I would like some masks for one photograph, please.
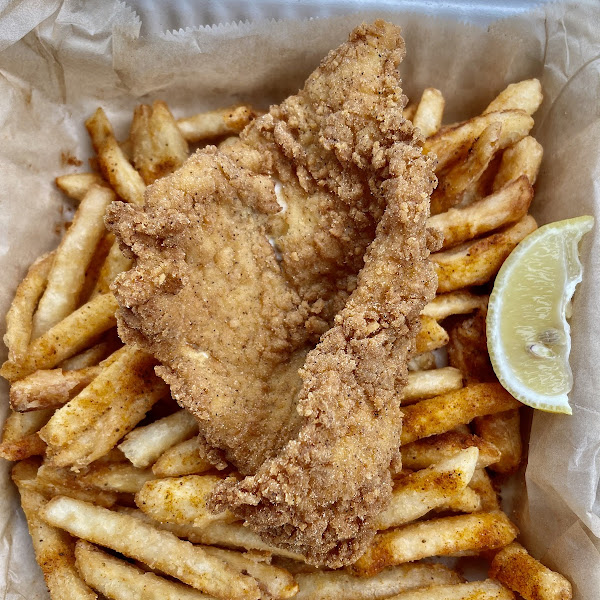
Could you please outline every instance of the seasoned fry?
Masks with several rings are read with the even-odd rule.
[[[451,555],[458,552],[475,550],[480,551],[502,547],[513,541],[519,531],[502,512],[483,512],[472,514],[440,518],[408,525],[386,532],[378,533],[369,549],[350,569],[355,573],[362,576],[374,575],[386,567],[416,560],[427,557]]]
[[[188,155],[188,145],[181,132],[166,103],[161,101],[155,101],[152,107],[143,104],[136,107],[131,125],[130,136],[132,148],[133,163],[147,185],[151,184],[157,179],[171,173],[182,165]]]
[[[20,412],[52,408],[57,408],[63,405],[76,395],[98,375],[101,369],[98,365],[78,370],[65,371],[61,369],[47,370],[39,370],[21,380],[14,382],[10,389],[10,402],[13,410]]]
[[[416,113],[417,108],[417,104],[411,103],[406,106],[403,111],[403,117],[408,120],[412,121],[413,120]]]
[[[468,487],[466,487],[454,495],[445,503],[433,509],[436,512],[443,512],[472,513],[482,511],[482,503],[480,497],[475,491]]]
[[[158,477],[174,477],[192,474],[199,474],[210,469],[213,466],[201,452],[197,437],[195,437],[178,444],[166,450],[156,461],[152,467],[153,473]]]
[[[107,207],[114,198],[114,194],[105,187],[93,186],[81,202],[73,220],[56,251],[48,277],[46,288],[34,316],[32,338],[38,338],[70,314],[76,308],[79,295],[84,283],[86,269],[104,232],[104,216]]]
[[[183,409],[173,414],[144,427],[137,428],[127,435],[119,447],[132,464],[140,468],[144,468],[153,464],[161,454],[173,446],[195,435],[198,431],[198,424],[195,418],[188,412]]]
[[[497,272],[506,258],[521,240],[536,229],[537,225],[533,217],[527,215],[515,224],[499,232],[475,241],[465,243],[448,250],[432,254],[431,258],[435,265],[438,278],[438,292],[450,292],[465,287],[487,283]]]
[[[520,413],[518,409],[507,411],[474,419],[475,432],[483,439],[497,447],[500,452],[500,457],[498,461],[490,465],[491,469],[499,473],[513,473],[519,468],[522,456],[522,444],[520,426]]]
[[[512,590],[519,593],[526,600],[570,600],[572,596],[572,587],[569,581],[561,575],[552,571],[531,556],[520,544],[513,542],[498,552],[492,561],[489,576],[496,579]]]
[[[452,315],[468,314],[478,309],[487,309],[489,296],[485,295],[481,296],[477,295],[465,290],[457,291],[438,295],[423,309],[422,314],[432,317],[439,321],[444,319]]]
[[[79,202],[83,199],[92,186],[96,185],[101,186],[106,186],[104,179],[99,175],[95,173],[74,173],[61,176],[55,178],[55,185],[64,193],[72,199]]]
[[[484,115],[492,112],[510,110],[521,110],[530,115],[536,112],[543,100],[543,96],[540,82],[536,79],[530,79],[508,85],[488,106],[483,113]]]
[[[526,176],[522,176],[497,192],[483,199],[461,208],[451,208],[446,212],[434,216],[429,219],[428,225],[439,230],[444,238],[442,248],[447,248],[482,235],[508,224],[518,221],[526,215],[533,198],[533,189]]]
[[[50,369],[70,357],[91,345],[100,335],[116,324],[115,312],[119,306],[111,293],[98,296],[72,313],[30,345],[27,355],[26,360],[19,364],[12,361],[6,361],[0,370],[0,374],[11,382],[24,377],[39,369]]]
[[[92,347],[61,362],[58,366],[66,371],[71,370],[78,370],[98,365],[103,360],[120,348],[122,344],[117,335],[114,329],[114,336],[107,334],[106,339]]]
[[[75,546],[76,567],[87,584],[108,598],[115,600],[130,600],[136,598],[147,600],[205,600],[208,596],[198,591],[185,585],[162,578],[150,572],[146,572],[128,563],[102,551],[95,546],[82,540],[78,540]]]
[[[43,255],[37,259],[30,267],[25,277],[17,288],[15,296],[6,316],[6,333],[3,338],[8,350],[8,357],[10,362],[19,363],[25,360],[31,338],[33,317],[38,302],[45,288],[47,280],[54,258],[54,252]],[[5,378],[3,367],[0,373]]]
[[[41,511],[41,517],[49,524],[66,530],[73,535],[94,543],[107,547],[144,563],[153,569],[158,569],[195,588],[226,600],[258,599],[260,595],[257,583],[252,578],[241,574],[221,560],[208,555],[202,548],[180,540],[171,533],[157,529],[131,516],[65,497],[55,497]]]
[[[500,504],[498,496],[493,486],[489,476],[484,468],[476,469],[468,486],[475,491],[480,496],[482,503],[482,510],[489,511],[500,510]]]
[[[194,544],[205,544],[237,549],[254,550],[303,562],[305,558],[298,554],[268,544],[262,541],[258,535],[239,522],[231,523],[219,520],[211,522],[200,528],[189,525],[176,524],[172,522],[158,522],[142,511],[124,507],[119,507],[119,511],[150,524],[157,528],[169,531],[178,537],[187,539]]]
[[[93,295],[94,290],[97,284],[100,273],[112,246],[115,240],[114,235],[110,233],[106,233],[99,241],[89,262],[85,272],[85,278],[84,283],[79,293],[77,303],[78,307],[88,301]]]
[[[458,585],[439,585],[402,593],[391,598],[388,600],[514,600],[514,594],[499,583],[491,579],[483,581],[478,581],[466,583],[462,583]]]
[[[21,505],[25,514],[37,561],[41,568],[52,600],[96,600],[97,595],[85,584],[75,566],[74,549],[74,542],[67,533],[47,524],[38,516],[46,503],[46,499],[39,493],[19,487],[21,498]]]
[[[74,473],[66,469],[51,467],[43,463],[40,467],[39,459],[27,459],[16,464],[12,470],[12,478],[18,487],[27,490],[41,494],[49,499],[54,496],[62,495],[93,503],[108,508],[116,504],[119,499],[119,495],[111,492],[94,490],[87,488]]]
[[[216,520],[234,520],[227,512],[215,514],[210,511],[207,506],[207,501],[217,485],[223,479],[212,475],[189,475],[177,478],[159,479],[147,482],[136,495],[136,504],[145,513],[157,521],[167,521],[178,524],[189,524],[199,527]]]
[[[298,585],[292,575],[284,569],[273,566],[264,562],[235,551],[209,547],[204,548],[206,553],[225,562],[237,570],[246,573],[255,578],[262,590],[267,593],[269,598],[280,599],[289,598],[296,595],[298,589]]]
[[[430,351],[412,355],[408,362],[408,371],[410,372],[430,370],[435,369],[437,366],[435,354],[433,351]]]
[[[421,470],[404,476],[395,482],[390,502],[386,509],[377,517],[376,526],[379,530],[387,529],[410,522],[417,519],[433,509],[446,504],[458,493],[467,486],[473,474],[477,462],[478,450],[475,446],[460,451],[454,456]]]
[[[421,353],[432,351],[447,344],[449,340],[448,334],[442,326],[434,319],[425,315],[421,315],[421,328],[416,338],[416,352]]]
[[[449,364],[460,370],[467,385],[473,383],[497,381],[487,350],[486,325],[486,315],[484,311],[478,310],[473,314],[452,323],[448,328],[450,339],[447,347]]]
[[[103,264],[99,274],[98,279],[94,288],[92,296],[100,294],[105,294],[110,292],[110,286],[119,274],[129,269],[132,264],[132,260],[124,256],[119,247],[118,243],[113,243]]]
[[[427,138],[436,133],[439,129],[441,125],[445,102],[444,98],[440,90],[433,88],[426,88],[423,92],[420,102],[412,119],[414,126],[419,128],[423,136]]]
[[[98,488],[102,490],[124,493],[130,493],[134,494],[140,491],[144,484],[156,478],[150,469],[139,469],[123,461],[122,463],[93,465],[78,475],[82,484],[88,486]]]
[[[458,574],[439,564],[426,564],[414,563],[391,567],[372,577],[357,577],[343,571],[316,571],[312,573],[299,573],[295,577],[299,585],[299,593],[293,598],[301,600],[378,600],[390,597],[403,591],[432,585],[453,584],[461,583],[462,579]]]
[[[461,450],[472,447],[477,447],[478,451],[477,468],[482,468],[497,461],[500,456],[499,450],[492,444],[473,434],[454,431],[450,431],[446,433],[421,439],[401,447],[402,462],[403,468],[412,469],[423,469],[454,455]]]
[[[96,112],[85,123],[87,129],[98,157],[98,163],[104,177],[123,200],[136,204],[143,204],[143,196],[145,189],[145,185],[140,175],[129,162],[114,136],[112,128],[102,108],[98,108]]]
[[[470,149],[466,160],[459,162],[441,177],[437,187],[431,197],[431,214],[436,216],[462,201],[469,189],[473,188],[490,163],[496,151],[502,143],[501,137],[502,127],[500,123],[494,122],[484,129],[480,136],[476,139]]]
[[[438,173],[452,162],[465,155],[476,139],[480,137],[485,129],[493,123],[500,123],[502,130],[502,140],[498,147],[500,149],[510,146],[526,136],[533,127],[534,121],[528,114],[520,110],[507,110],[499,112],[491,112],[471,119],[465,122],[449,128],[443,129],[425,141],[423,149],[425,153],[432,153],[436,155],[438,162],[436,169]]]
[[[443,367],[443,368],[420,371],[409,372],[407,385],[402,391],[402,401],[403,405],[411,404],[419,400],[441,395],[459,389],[463,386],[461,371],[452,367]]]
[[[458,425],[470,423],[475,417],[501,412],[519,407],[520,403],[516,400],[498,383],[482,383],[468,386],[458,390],[433,398],[424,400],[403,409],[404,414],[401,438],[402,446],[422,438],[449,431]]]
[[[5,422],[2,433],[2,440],[0,444],[0,457],[10,461],[21,460],[32,456],[43,455],[46,449],[46,444],[38,435],[39,430],[46,424],[54,412],[53,409],[42,410],[25,413],[11,412]]]
[[[48,444],[48,456],[55,466],[85,466],[110,451],[122,437],[136,425],[155,402],[169,392],[167,386],[153,374],[154,361],[142,352],[126,346],[117,352],[111,364],[88,386],[77,396],[57,411],[39,434]]]
[[[235,105],[230,107],[206,112],[189,117],[176,120],[177,124],[186,141],[190,143],[196,143],[205,140],[233,133],[238,133],[244,129],[247,124],[257,116],[257,112],[249,106],[245,105]]]
[[[504,151],[499,168],[493,183],[493,190],[496,191],[502,188],[512,181],[524,175],[527,177],[532,186],[536,181],[543,155],[543,148],[532,136],[527,136]]]

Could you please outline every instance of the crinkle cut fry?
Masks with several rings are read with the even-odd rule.
[[[319,345],[309,355],[301,374],[304,382],[297,407],[304,420],[299,436],[288,444],[277,458],[266,462],[255,475],[239,483],[228,481],[215,493],[215,506],[229,506],[238,517],[243,518],[265,539],[306,555],[311,562],[335,567],[346,564],[362,552],[374,534],[374,517],[385,505],[391,492],[390,463],[397,456],[400,412],[396,391],[406,382],[408,354],[414,350],[420,310],[433,296],[436,284],[433,270],[427,259],[429,254],[426,224],[432,182],[431,163],[422,156],[418,145],[397,145],[390,150],[390,179],[384,183],[387,207],[358,278],[358,285],[344,309],[336,318],[336,325],[323,336]]]

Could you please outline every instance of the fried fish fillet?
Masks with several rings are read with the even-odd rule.
[[[269,541],[305,554],[314,564],[343,565],[358,557],[373,534],[372,519],[383,507],[391,492],[390,462],[398,456],[401,421],[398,390],[405,384],[407,355],[413,351],[420,310],[435,292],[435,276],[427,259],[433,239],[426,230],[428,199],[435,182],[432,160],[421,153],[421,141],[401,114],[405,103],[396,69],[405,51],[398,27],[380,21],[354,29],[347,42],[329,54],[299,92],[255,121],[222,153],[211,147],[197,152],[177,172],[148,188],[144,208],[115,204],[106,221],[136,265],[115,282],[121,338],[150,352],[163,364],[156,371],[170,384],[174,397],[199,418],[201,436],[216,461],[224,457],[248,477],[240,482],[226,481],[213,498],[215,510],[227,506]]]

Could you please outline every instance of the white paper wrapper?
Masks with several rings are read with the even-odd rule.
[[[425,86],[439,86],[448,100],[446,118],[451,121],[474,114],[508,83],[533,76],[541,79],[546,99],[536,117],[535,134],[546,150],[533,211],[541,223],[584,214],[600,215],[600,58],[599,11],[596,3],[552,4],[491,25],[488,30],[416,12],[376,12],[323,19],[235,24],[140,36],[141,22],[124,3],[34,2],[9,3],[0,9],[0,171],[0,270],[4,280],[0,295],[0,313],[5,314],[18,282],[33,259],[59,241],[54,227],[64,219],[64,202],[52,184],[54,176],[79,169],[66,166],[62,152],[85,160],[91,153],[82,121],[101,104],[122,134],[136,103],[163,97],[178,116],[246,99],[261,106],[294,92],[327,51],[342,42],[354,25],[381,15],[402,25],[409,53],[401,68],[405,92],[416,99]],[[600,411],[598,367],[600,363],[600,321],[596,318],[600,284],[600,238],[597,226],[581,244],[586,274],[574,301],[572,364],[576,380],[571,397],[574,416],[534,415],[527,473],[528,500],[516,516],[530,551],[572,579],[576,600],[598,600],[600,588]],[[35,565],[28,536],[8,474],[8,465],[2,461],[0,468],[0,593],[5,600],[48,598],[39,570]]]

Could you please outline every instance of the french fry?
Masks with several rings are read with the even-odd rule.
[[[111,233],[107,233],[101,237],[96,247],[85,272],[84,282],[79,293],[77,304],[79,306],[87,302],[92,296],[99,277],[100,273],[116,237]]]
[[[54,412],[53,409],[42,410],[25,413],[11,412],[5,422],[2,433],[2,439],[0,443],[0,457],[12,461],[21,460],[32,456],[43,455],[46,450],[46,444],[38,435],[39,430],[46,424]]]
[[[536,229],[537,225],[533,217],[527,215],[513,225],[499,232],[475,241],[465,243],[448,250],[432,254],[431,259],[434,264],[438,278],[438,292],[450,292],[465,287],[487,283],[498,271],[503,262],[521,240]]]
[[[408,362],[408,371],[412,372],[430,370],[434,369],[437,367],[435,355],[433,351],[429,351],[412,355]]]
[[[493,122],[483,130],[480,136],[475,139],[466,159],[458,163],[440,177],[438,185],[431,196],[431,214],[435,216],[442,213],[463,200],[467,191],[473,188],[490,163],[502,142],[501,138],[502,128],[501,123]]]
[[[85,280],[86,269],[105,230],[104,223],[104,215],[108,206],[114,198],[114,194],[107,188],[94,186],[88,192],[80,204],[71,225],[64,236],[57,250],[48,276],[46,288],[39,302],[33,321],[32,339],[36,339],[73,312],[77,305],[77,301]]]
[[[40,512],[42,518],[50,525],[64,529],[73,535],[93,543],[107,547],[142,562],[153,569],[157,569],[195,588],[225,600],[257,600],[260,596],[260,591],[254,579],[240,573],[221,560],[209,555],[200,547],[178,539],[171,533],[158,529],[130,516],[66,497],[55,497]]]
[[[124,256],[119,247],[118,243],[113,243],[103,264],[93,291],[92,296],[109,293],[111,285],[119,274],[127,270],[131,267],[133,260]]]
[[[467,385],[473,383],[497,381],[487,350],[486,323],[486,312],[479,310],[474,313],[450,324],[448,328],[450,339],[447,349],[449,364],[460,370]]]
[[[49,499],[57,495],[62,495],[93,503],[108,508],[114,506],[120,499],[118,494],[109,492],[89,489],[81,482],[75,474],[68,470],[50,467],[42,462],[40,466],[39,459],[29,459],[18,462],[12,469],[12,479],[19,488],[41,494]]]
[[[444,512],[469,513],[478,512],[482,510],[482,502],[480,497],[473,489],[466,487],[449,498],[447,502],[433,509],[434,512]]]
[[[412,121],[413,120],[416,113],[417,108],[417,104],[411,103],[406,106],[403,110],[403,117],[408,120]]]
[[[459,389],[463,387],[462,376],[460,370],[450,367],[443,367],[443,368],[409,372],[407,385],[401,392],[402,401],[403,405],[411,404],[419,400],[441,395]]]
[[[21,499],[21,505],[25,514],[37,561],[41,568],[52,600],[96,600],[97,596],[86,584],[81,577],[75,566],[74,549],[74,542],[67,533],[47,524],[39,517],[39,513],[46,503],[46,499],[39,493],[19,487]]]
[[[468,486],[475,491],[480,496],[482,503],[482,510],[489,511],[500,510],[500,504],[498,496],[493,486],[489,476],[484,468],[476,469]]]
[[[522,443],[520,427],[520,414],[518,408],[513,410],[476,418],[474,422],[475,431],[483,439],[497,447],[500,452],[500,457],[498,461],[489,465],[493,471],[506,474],[515,472],[520,466],[522,455]]]
[[[235,105],[230,107],[206,112],[177,120],[177,124],[186,141],[190,143],[195,143],[221,136],[233,133],[238,133],[244,129],[247,124],[257,116],[257,112],[249,106],[245,105]]]
[[[484,581],[477,581],[465,583],[461,583],[457,585],[438,585],[401,593],[388,599],[391,600],[514,600],[515,598],[511,591],[492,579],[488,579]]]
[[[118,307],[116,300],[112,294],[104,294],[96,297],[72,313],[35,341],[30,346],[25,360],[21,363],[6,361],[0,370],[0,374],[11,382],[24,377],[39,369],[51,369],[63,361],[90,346],[98,337],[116,324],[115,313]]]
[[[438,295],[424,307],[422,314],[433,318],[439,321],[444,319],[452,315],[468,314],[478,309],[486,310],[489,298],[487,295],[480,296],[464,290],[457,291]]]
[[[569,581],[561,575],[549,569],[531,556],[520,544],[514,542],[499,551],[492,560],[489,575],[520,595],[526,600],[570,600],[572,596],[572,587]]]
[[[446,556],[459,552],[476,550],[480,551],[489,550],[505,546],[514,540],[519,531],[502,512],[481,512],[472,514],[447,517],[406,525],[399,528],[377,534],[367,552],[349,569],[356,574],[362,576],[374,575],[386,567],[405,563],[433,556]]]
[[[113,336],[107,333],[106,339],[91,347],[61,362],[58,366],[66,371],[71,370],[78,370],[98,365],[101,361],[105,359],[121,347],[122,343],[116,334],[116,328]]]
[[[460,451],[454,456],[419,471],[406,475],[395,481],[391,498],[389,504],[377,517],[375,525],[379,530],[387,529],[408,523],[421,517],[433,509],[446,504],[459,492],[467,486],[473,474],[477,462],[478,450],[475,446]]]
[[[509,84],[488,106],[483,113],[484,115],[492,112],[510,110],[521,110],[530,115],[536,112],[543,100],[543,96],[540,82],[536,79],[529,79],[517,83]]]
[[[153,374],[154,360],[142,352],[126,346],[117,352],[109,365],[79,394],[56,412],[40,433],[48,445],[48,456],[54,466],[66,466],[83,467],[110,451],[124,435],[138,423],[155,402],[168,393],[168,387]]]
[[[143,104],[135,107],[130,133],[130,137],[132,144],[133,163],[147,185],[151,184],[157,179],[171,173],[182,165],[188,155],[188,145],[181,132],[166,103],[161,101],[155,101],[152,107]]]
[[[98,173],[74,173],[61,176],[55,178],[55,185],[65,194],[72,199],[79,202],[83,199],[92,186],[96,185],[101,186],[107,186],[104,180]]]
[[[502,140],[498,147],[500,149],[507,147],[517,142],[528,134],[533,127],[534,121],[528,114],[520,110],[508,110],[499,112],[492,112],[476,117],[452,127],[442,129],[436,134],[426,140],[422,150],[427,154],[431,153],[436,155],[438,161],[436,170],[439,174],[447,165],[465,155],[475,140],[479,138],[487,127],[493,123],[500,123],[502,130]]]
[[[496,191],[502,188],[512,181],[517,179],[523,175],[527,177],[531,185],[535,184],[543,156],[543,148],[532,136],[527,136],[504,151],[499,168],[493,183],[493,190]]]
[[[124,463],[92,465],[78,476],[82,484],[88,486],[97,488],[102,490],[109,491],[134,494],[140,491],[144,484],[157,478],[150,469],[139,469],[130,464],[123,462]]]
[[[421,99],[412,120],[414,126],[419,128],[421,133],[425,138],[429,137],[437,132],[441,125],[445,102],[444,98],[440,90],[433,88],[426,88],[423,92]]]
[[[419,439],[449,431],[458,425],[470,423],[475,417],[501,412],[519,407],[520,403],[516,400],[498,383],[483,383],[468,386],[441,396],[423,400],[415,404],[403,408],[404,413],[401,438],[401,444],[405,445]]]
[[[444,584],[448,585],[462,583],[462,579],[457,573],[440,564],[428,564],[414,563],[391,567],[371,577],[357,577],[343,571],[316,571],[312,573],[301,573],[294,576],[299,586],[299,592],[294,598],[298,600],[376,600],[390,597],[395,594],[408,590],[427,586]]]
[[[425,315],[421,315],[421,328],[416,337],[416,353],[422,353],[432,351],[447,344],[449,339],[448,335],[444,328],[434,319]]]
[[[255,578],[258,583],[260,588],[267,594],[269,598],[280,599],[286,599],[296,595],[298,589],[298,585],[292,575],[286,570],[252,558],[240,552],[210,547],[203,547],[206,553],[225,562],[237,570],[246,573]]]
[[[222,482],[222,478],[210,475],[189,475],[176,478],[158,479],[146,483],[137,494],[135,500],[138,507],[156,521],[167,521],[177,524],[189,524],[197,527],[201,527],[215,520],[233,520],[232,516],[226,512],[215,514],[208,509],[207,502],[218,483]]]
[[[239,522],[231,523],[219,520],[211,522],[200,528],[187,524],[178,524],[171,522],[158,522],[142,511],[126,507],[118,507],[119,511],[153,526],[170,532],[178,537],[186,539],[195,544],[212,545],[235,549],[264,552],[272,555],[303,562],[304,557],[296,553],[270,545],[262,540],[257,534]]]
[[[136,598],[147,600],[206,600],[206,595],[188,586],[158,576],[153,573],[144,571],[128,563],[102,551],[95,546],[82,540],[78,540],[75,546],[76,567],[87,584],[108,598],[115,600],[130,600]]]
[[[102,108],[98,108],[96,112],[85,123],[87,129],[98,157],[98,163],[104,177],[123,200],[135,204],[142,204],[145,189],[145,185],[140,175],[129,162],[114,136],[112,128]]]
[[[474,447],[478,448],[477,468],[483,468],[498,461],[500,457],[500,451],[491,443],[473,434],[454,431],[421,439],[401,447],[402,464],[405,469],[423,469],[450,457],[463,449]]]
[[[132,464],[141,469],[151,465],[169,448],[197,434],[198,430],[198,423],[191,413],[185,410],[179,410],[171,415],[158,420],[147,426],[137,428],[127,435],[119,447]]]
[[[10,401],[12,409],[18,412],[24,412],[42,409],[57,408],[63,405],[78,393],[94,379],[102,369],[98,366],[94,366],[78,370],[65,371],[61,369],[47,370],[39,370],[21,380],[14,382],[10,389]]]
[[[508,224],[516,222],[526,215],[533,198],[533,189],[526,176],[521,176],[495,193],[464,207],[458,208],[451,208],[446,212],[434,216],[429,219],[428,225],[439,230],[444,238],[442,248],[447,248],[490,232]]]
[[[212,468],[212,464],[201,452],[197,436],[178,444],[166,450],[156,461],[152,467],[153,473],[158,477],[174,477],[192,474],[200,474]]]
[[[27,354],[32,332],[33,316],[39,300],[44,291],[49,273],[54,259],[54,252],[43,255],[37,259],[30,267],[25,277],[17,288],[15,296],[6,316],[6,333],[3,340],[8,348],[8,357],[10,362],[19,363],[25,360]],[[0,374],[5,375],[0,370]]]

